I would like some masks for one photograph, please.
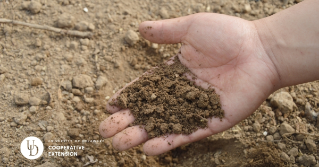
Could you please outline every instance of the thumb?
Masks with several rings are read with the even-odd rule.
[[[189,27],[192,21],[193,16],[191,15],[189,16],[181,17],[173,19],[164,20],[158,21],[146,21],[141,23],[139,27],[139,31],[142,36],[146,39],[150,41],[155,43],[168,44],[178,43],[182,42],[183,38],[187,33]]]

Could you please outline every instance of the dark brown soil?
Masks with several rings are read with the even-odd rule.
[[[125,88],[118,97],[112,104],[124,108],[129,108],[132,112],[135,118],[133,125],[144,125],[146,130],[151,138],[173,133],[176,134],[189,134],[200,128],[207,128],[207,118],[216,117],[222,118],[224,116],[224,112],[221,108],[220,99],[218,94],[216,94],[213,88],[204,89],[198,86],[194,85],[194,82],[189,80],[184,74],[187,73],[196,78],[185,66],[181,64],[176,55],[173,65],[162,64],[157,68],[152,69],[150,73],[143,76],[137,81]]]

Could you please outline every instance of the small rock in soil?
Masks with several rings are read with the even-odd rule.
[[[41,78],[37,77],[36,78],[32,78],[31,81],[31,86],[37,86],[42,84],[43,82]]]
[[[5,74],[1,74],[0,77],[0,82],[3,82],[5,78]]]
[[[90,94],[92,94],[94,90],[93,87],[86,87],[85,89],[85,93]]]
[[[316,160],[314,156],[312,155],[303,154],[303,155],[297,158],[297,162],[299,162],[301,164],[305,166],[309,166],[314,165],[316,164]]]
[[[72,128],[68,130],[68,135],[73,138],[78,137],[80,133],[80,130],[76,128]]]
[[[70,49],[77,50],[78,48],[78,44],[79,46],[78,42],[74,41],[73,40],[70,44]]]
[[[32,14],[36,14],[40,12],[42,6],[41,3],[35,1],[31,1],[28,7],[28,11],[29,9]]]
[[[125,36],[125,40],[128,44],[132,46],[137,43],[137,42],[139,39],[139,37],[137,33],[132,30],[128,30]]]
[[[81,75],[78,75],[74,77],[73,78],[73,86],[79,88],[92,87],[94,85],[93,81],[92,81],[90,76],[83,74],[79,74]]]
[[[107,81],[108,81],[106,77],[102,76],[99,76],[96,82],[96,89],[98,89],[98,90],[104,86],[105,84],[106,86]]]
[[[167,8],[162,7],[159,12],[159,15],[164,19],[168,19],[170,17],[166,9]]]
[[[7,72],[8,71],[5,67],[1,66],[0,67],[0,74],[3,74]]]
[[[293,111],[294,107],[296,107],[296,105],[293,101],[293,99],[289,93],[287,92],[278,92],[272,97],[271,101],[270,101],[273,106],[278,108],[282,113],[287,114]]]
[[[283,143],[278,143],[278,147],[282,150],[286,148],[286,145]]]
[[[68,91],[72,91],[72,85],[71,81],[65,80],[67,81],[63,81],[61,84],[61,85],[64,89]]]
[[[288,162],[290,161],[290,157],[284,152],[281,152],[280,155],[280,157],[283,161]]]
[[[305,115],[307,119],[311,122],[315,121],[318,115],[319,114],[315,112],[312,108],[309,102],[307,102],[305,106]]]
[[[35,106],[31,106],[29,110],[31,114],[35,114],[37,110],[37,107]]]
[[[70,53],[66,53],[64,56],[65,60],[69,62],[71,62],[73,59],[73,55]]]
[[[50,140],[54,139],[54,134],[50,132],[46,132],[48,133],[44,134],[43,138],[44,142],[48,142]]]
[[[72,89],[72,93],[77,96],[82,96],[84,94],[78,89]]]
[[[271,134],[273,134],[277,131],[277,127],[276,126],[272,126],[269,128],[269,132],[268,130],[269,134],[273,135]]]
[[[14,118],[14,122],[21,125],[22,124],[24,123],[27,118],[27,112],[26,111],[21,113],[16,117]]]
[[[86,31],[88,28],[89,23],[85,21],[82,21],[80,22],[75,25],[75,29],[81,31]]]
[[[62,14],[58,19],[56,23],[57,27],[62,28],[72,28],[74,25],[74,17],[70,15],[66,14]]]
[[[266,136],[266,140],[269,141],[271,141],[271,143],[274,139],[275,138],[271,135],[267,135],[269,136]]]
[[[21,93],[17,93],[19,94],[16,94],[14,100],[16,105],[24,105],[29,103],[29,96],[25,94]]]
[[[280,134],[282,135],[288,133],[294,133],[295,131],[295,129],[290,126],[290,125],[286,123],[282,123],[280,127]]]
[[[257,122],[256,121],[253,125],[253,129],[255,132],[259,132],[261,127],[259,123]]]
[[[307,147],[310,152],[315,153],[317,151],[317,147],[314,141],[312,140],[314,139],[308,138],[305,140],[305,143]]]
[[[295,158],[298,154],[298,148],[295,147],[291,149],[288,153],[290,156],[294,156]]]
[[[39,106],[41,103],[41,99],[40,99],[36,97],[31,97],[29,101],[29,104],[32,106]]]

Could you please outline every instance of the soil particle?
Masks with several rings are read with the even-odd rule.
[[[100,90],[98,89],[101,89],[105,84],[106,86],[107,81],[108,81],[106,77],[102,76],[99,76],[96,82],[96,89]]]
[[[89,23],[85,21],[80,21],[82,22],[77,23],[74,28],[77,30],[82,31],[86,31],[88,28]]]
[[[37,86],[42,84],[43,82],[41,78],[37,77],[36,78],[32,78],[31,81],[31,86]]]
[[[134,125],[145,125],[145,129],[151,138],[173,133],[178,134],[189,134],[200,128],[207,128],[207,118],[216,117],[222,118],[225,112],[222,110],[219,97],[212,88],[204,89],[198,86],[196,86],[182,74],[188,73],[192,75],[188,69],[180,63],[179,59],[176,57],[173,65],[162,64],[157,68],[152,69],[150,73],[143,76],[137,81],[123,90],[116,100],[112,105],[116,105],[122,108],[129,108],[132,112],[135,118]],[[214,108],[210,106],[215,106]]]
[[[282,123],[280,127],[280,134],[282,135],[288,133],[294,133],[295,131],[295,129],[290,126],[290,125],[286,123]]]
[[[305,166],[309,166],[314,165],[316,164],[316,160],[314,156],[312,155],[303,154],[303,155],[297,158],[297,162],[299,162],[301,164]]]
[[[273,106],[278,108],[283,114],[287,114],[293,111],[294,107],[296,107],[296,104],[293,102],[293,98],[291,96],[288,92],[278,92],[272,97],[271,101],[270,101]]]
[[[0,74],[3,74],[7,72],[8,71],[5,67],[1,66],[0,67]]]
[[[280,155],[280,157],[283,161],[288,162],[290,161],[290,157],[284,152],[281,152]]]
[[[83,74],[82,74],[75,76],[73,79],[73,86],[79,88],[92,87],[94,85],[93,81],[92,81],[90,76]]]
[[[17,93],[19,94],[16,94],[14,100],[16,105],[24,105],[29,103],[29,96],[25,94],[21,93]]]
[[[72,85],[71,81],[65,80],[67,81],[63,81],[61,84],[61,85],[64,89],[68,91],[72,91]]]
[[[315,143],[311,138],[307,138],[305,141],[305,143],[309,151],[312,151],[310,152],[315,153],[317,151],[317,147]]]
[[[58,19],[56,23],[56,26],[60,28],[72,28],[74,26],[74,22],[75,18],[73,16],[66,14],[62,14]]]
[[[298,155],[298,148],[295,147],[291,149],[290,150],[288,153],[290,156],[294,156],[294,157]]]
[[[132,30],[128,30],[125,36],[125,40],[128,44],[132,46],[137,43],[137,42],[139,39],[139,37],[137,33]]]
[[[21,125],[22,124],[24,123],[27,118],[27,112],[23,112],[21,113],[17,116],[14,118],[14,122]]]
[[[41,3],[35,1],[31,1],[28,7],[28,9],[32,14],[36,14],[40,12],[42,6]]]
[[[78,137],[80,133],[80,130],[76,128],[72,128],[68,130],[68,135],[73,138]]]
[[[39,106],[41,102],[41,99],[40,99],[36,97],[31,97],[29,101],[29,104],[32,106]]]
[[[259,132],[261,128],[260,124],[258,123],[260,122],[255,122],[253,125],[253,129],[255,132]]]

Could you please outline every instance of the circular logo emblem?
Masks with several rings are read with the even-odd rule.
[[[35,137],[26,137],[22,142],[20,148],[20,150],[23,156],[28,159],[36,159],[40,157],[42,155],[44,148],[42,141],[39,138]]]

